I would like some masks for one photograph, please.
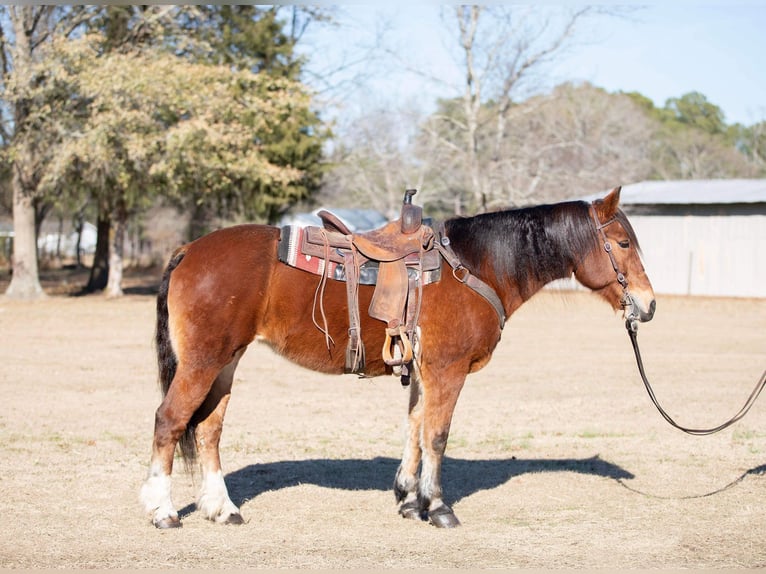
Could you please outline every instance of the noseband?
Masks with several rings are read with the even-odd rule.
[[[616,216],[603,223],[599,221],[594,205],[592,203],[589,207],[589,211],[601,240],[603,248],[607,255],[616,274],[618,283],[621,285],[623,292],[620,302],[623,309],[630,306],[630,310],[626,317],[626,327],[630,330],[636,331],[638,326],[636,319],[640,317],[635,308],[635,304],[628,289],[628,282],[624,273],[620,270],[613,252],[612,244],[606,236],[604,228],[617,221]]]

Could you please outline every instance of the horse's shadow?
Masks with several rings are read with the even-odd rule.
[[[232,500],[237,506],[263,493],[304,484],[313,484],[321,487],[346,490],[392,490],[394,477],[400,460],[384,457],[377,457],[370,460],[356,459],[312,459],[296,461],[284,461],[249,465],[227,475],[225,480]],[[596,456],[585,459],[521,459],[514,457],[504,459],[472,460],[444,457],[443,486],[452,504],[477,492],[494,488],[505,483],[513,477],[529,473],[568,472],[605,477],[615,480],[635,478],[632,473],[615,464]]]

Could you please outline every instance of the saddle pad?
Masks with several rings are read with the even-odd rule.
[[[307,228],[303,228],[298,226],[286,226],[281,228],[280,240],[278,248],[278,260],[290,266],[322,276],[325,272],[325,265],[328,265],[327,273],[329,277],[334,277],[336,269],[340,264],[331,260],[327,263],[324,258],[317,255],[306,254],[302,249],[308,233]]]
[[[343,261],[343,249],[331,244],[329,248],[330,260],[326,262],[324,258],[325,248],[318,241],[317,228],[311,227],[286,226],[281,229],[280,241],[278,248],[278,257],[279,261],[296,268],[318,275],[323,275],[327,265],[327,277],[339,281],[346,281],[346,276]],[[441,256],[437,251],[433,250],[424,254],[422,278],[424,284],[439,282],[441,275]],[[379,265],[378,261],[367,261],[360,266],[359,284],[366,285],[377,285]],[[408,274],[418,273],[413,266],[417,264],[419,260],[418,253],[404,260],[408,265]]]

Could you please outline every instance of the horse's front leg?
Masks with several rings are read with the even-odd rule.
[[[430,369],[424,369],[421,380],[423,399],[423,421],[421,433],[422,464],[418,490],[418,501],[421,511],[426,513],[431,523],[438,527],[447,528],[459,526],[460,522],[452,510],[443,500],[441,477],[441,469],[455,406],[465,380],[465,373],[449,372],[445,370],[437,373]]]
[[[421,510],[418,500],[418,470],[421,460],[420,438],[423,420],[423,402],[419,375],[416,370],[411,377],[407,432],[405,439],[405,445],[401,462],[397,471],[394,483],[394,490],[397,500],[400,504],[399,512],[404,518],[422,519]]]

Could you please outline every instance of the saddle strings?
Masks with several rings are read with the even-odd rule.
[[[349,328],[348,330],[349,340],[347,352],[353,352],[353,359],[349,365],[347,356],[347,366],[352,372],[356,373],[363,370],[366,362],[364,345],[361,336],[361,321],[358,304],[359,298],[359,291],[361,268],[361,262],[355,245],[352,240],[350,247],[350,255],[344,255],[344,264],[346,271],[346,276],[347,292],[350,292],[348,303],[349,307]]]
[[[324,334],[328,351],[330,350],[331,345],[334,346],[335,342],[329,333],[329,329],[323,301],[325,289],[327,281],[329,266],[330,245],[326,230],[322,228],[320,231],[324,247],[324,256],[323,269],[319,282],[315,291],[312,312],[312,320],[317,329]],[[316,318],[317,298],[319,301],[319,306],[323,327],[317,322]]]

